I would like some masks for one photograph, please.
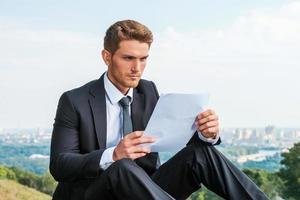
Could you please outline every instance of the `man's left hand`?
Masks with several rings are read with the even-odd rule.
[[[197,127],[198,132],[202,132],[201,133],[204,137],[209,138],[215,139],[218,136],[219,132],[219,124],[218,117],[214,111],[210,109],[207,110],[203,112],[198,115],[195,121],[196,129]]]

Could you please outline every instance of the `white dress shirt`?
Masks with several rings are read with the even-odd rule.
[[[122,138],[123,126],[123,111],[121,106],[119,102],[125,95],[119,91],[108,78],[107,73],[104,76],[104,86],[106,93],[106,106],[107,128],[107,134],[106,145],[107,149],[104,151],[100,160],[100,167],[105,170],[114,162],[113,157],[113,153],[115,148],[119,142]],[[200,139],[207,142],[214,144],[218,141],[219,135],[214,139],[209,138],[205,138],[202,134],[198,134]],[[132,97],[131,98],[130,106],[133,100],[133,90],[134,89],[130,88],[126,96]]]
[[[104,151],[100,160],[100,166],[102,169],[106,169],[108,167],[114,162],[113,159],[113,152],[115,148],[119,142],[122,138],[123,126],[123,111],[121,106],[118,102],[124,97],[125,97],[123,93],[118,90],[108,78],[107,73],[104,76],[104,86],[106,93],[106,107],[107,129],[107,134],[106,145],[107,149]],[[129,99],[131,99],[129,108],[133,100],[133,90],[134,89],[130,88],[126,96],[132,97]]]

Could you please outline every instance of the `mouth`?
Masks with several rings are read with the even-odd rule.
[[[140,76],[138,75],[129,75],[128,77],[133,80],[140,79]]]

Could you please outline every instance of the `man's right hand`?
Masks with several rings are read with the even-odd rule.
[[[150,149],[146,147],[141,146],[140,144],[152,143],[156,141],[153,137],[144,135],[143,131],[136,131],[128,134],[122,139],[114,150],[113,155],[113,160],[115,161],[119,160],[123,158],[129,158],[133,160],[144,156],[148,153],[150,153]]]

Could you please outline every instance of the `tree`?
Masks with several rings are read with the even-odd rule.
[[[248,175],[251,180],[271,199],[275,199],[280,193],[281,190],[283,186],[283,183],[276,173],[270,173],[265,170],[259,169],[244,169],[243,172]]]
[[[284,197],[290,199],[299,199],[300,195],[300,143],[296,143],[288,152],[284,153],[282,153],[283,161],[282,159],[281,164],[284,166],[279,170],[279,175],[284,182],[285,187],[284,187],[282,192]]]
[[[10,169],[4,166],[1,166],[0,164],[0,179],[2,178],[16,180],[16,176],[14,172]]]
[[[38,185],[37,182],[39,178],[39,176],[31,172],[23,170],[23,169],[16,167],[13,167],[15,166],[9,168],[15,173],[17,182],[18,182],[29,187],[31,187],[37,189],[38,189]]]
[[[204,186],[202,184],[201,189],[198,190],[192,194],[191,195],[187,200],[220,200],[224,199],[220,197],[214,193],[210,191]]]
[[[46,173],[45,173],[39,178],[38,183],[38,190],[47,194],[52,195],[57,185],[57,183],[52,176],[48,170]]]
[[[56,182],[51,175],[49,171],[48,171],[41,176],[35,174],[31,172],[23,170],[23,169],[16,167],[10,167],[10,170],[14,172],[17,182],[21,183],[22,184],[33,188],[44,193],[52,195],[57,184]]]

